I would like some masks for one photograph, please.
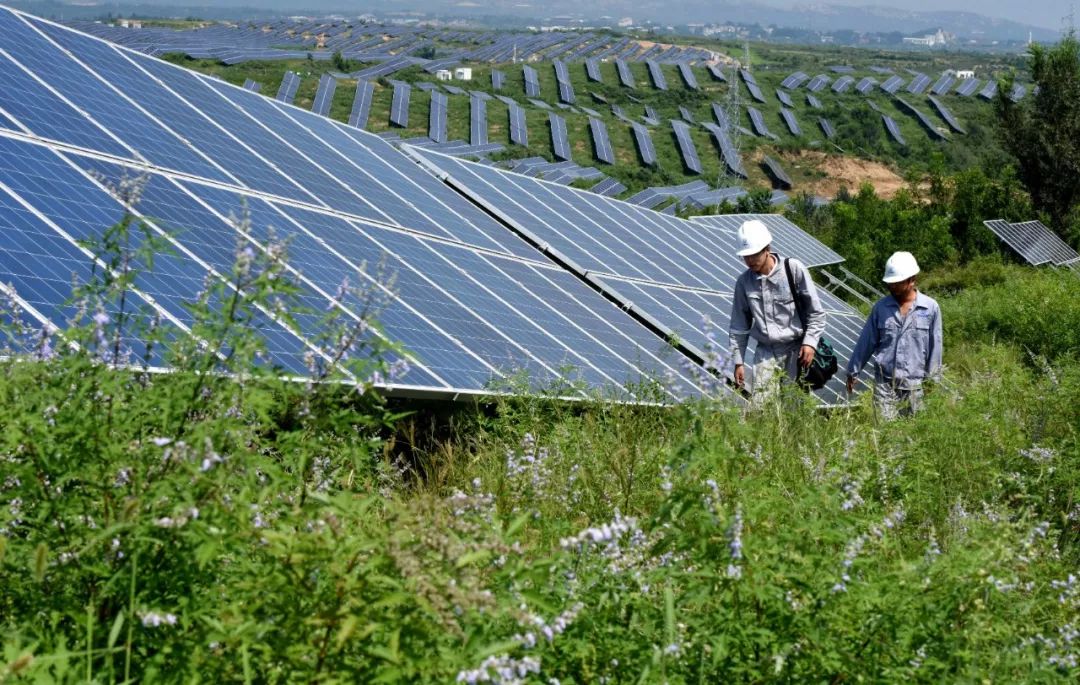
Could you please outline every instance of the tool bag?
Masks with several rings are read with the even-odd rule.
[[[822,389],[838,370],[838,358],[833,348],[823,335],[818,341],[815,356],[809,367],[804,369],[800,365],[799,382],[813,390]],[[806,320],[805,311],[801,296],[795,285],[789,259],[785,258],[784,261],[787,278],[799,317],[803,324],[805,332]]]

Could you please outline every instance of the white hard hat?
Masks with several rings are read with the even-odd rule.
[[[735,244],[736,254],[741,257],[756,254],[772,243],[772,236],[766,225],[760,220],[754,219],[743,222],[737,231]]]
[[[919,273],[920,269],[915,258],[910,252],[902,251],[897,251],[886,262],[883,282],[888,283],[895,283],[903,281]]]

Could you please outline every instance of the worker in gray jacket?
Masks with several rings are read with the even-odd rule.
[[[813,360],[818,342],[825,329],[825,313],[808,270],[800,261],[783,258],[771,250],[772,235],[762,221],[754,219],[744,222],[736,233],[736,254],[741,257],[748,268],[736,281],[730,320],[731,351],[734,363],[734,382],[741,389],[746,383],[745,357],[750,337],[757,342],[752,368],[751,387],[755,402],[760,402],[774,393],[782,379],[796,380],[801,368],[807,368]],[[797,309],[795,297],[800,297],[807,320],[802,322]],[[796,292],[792,292],[784,263],[789,261]]]
[[[875,363],[874,397],[876,406],[884,418],[891,419],[902,413],[910,414],[922,409],[923,381],[928,378],[937,379],[941,374],[943,333],[941,311],[936,301],[918,291],[915,277],[920,270],[915,258],[910,252],[896,252],[887,261],[883,279],[891,292],[875,304],[863,328],[847,367],[847,388],[849,393],[854,390],[854,383],[865,364],[871,357]]]

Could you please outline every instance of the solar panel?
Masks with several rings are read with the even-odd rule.
[[[1036,266],[1049,263],[1058,266],[1072,266],[1080,262],[1080,255],[1055,233],[1039,221],[1012,223],[1000,220],[988,220],[983,223],[996,235],[1030,264]]]
[[[568,71],[565,63],[560,60],[556,59],[552,61],[557,80],[568,83],[570,82],[569,72]]]
[[[586,72],[588,80],[595,82],[602,82],[602,73],[601,73],[599,60],[595,58],[590,58],[585,61]]]
[[[334,93],[336,89],[337,83],[336,79],[328,74],[323,74],[320,78],[319,83],[312,107],[312,111],[323,116],[329,115]]]
[[[831,123],[826,118],[820,117],[818,120],[819,125],[827,139],[834,139],[837,133]]]
[[[811,107],[815,109],[822,109],[822,103],[814,95],[808,94],[806,98],[807,104]]]
[[[865,95],[870,93],[874,86],[878,84],[877,80],[871,77],[862,78],[855,87],[856,92]]]
[[[452,85],[448,84],[444,84],[443,87],[448,93],[455,95],[467,95],[468,93],[463,89],[459,87]]]
[[[890,117],[888,115],[882,114],[882,118],[886,128],[891,137],[898,143],[903,146],[906,146],[906,142],[896,122]]]
[[[615,164],[615,157],[607,130],[606,126],[601,119],[594,117],[589,117],[589,125],[593,142],[595,155],[598,160],[610,164]]]
[[[818,267],[844,262],[844,258],[813,236],[782,216],[778,215],[766,215],[765,221],[773,238],[773,245],[779,254],[795,256],[806,265],[812,267]],[[744,219],[737,220],[724,216],[691,216],[691,221],[715,228],[723,229],[733,236]]]
[[[748,69],[744,68],[740,68],[738,72],[741,78],[745,84],[756,84],[756,79]]]
[[[549,114],[549,124],[553,147],[553,154],[558,158],[563,160],[572,161],[572,158],[565,119],[561,116],[553,112]]]
[[[782,90],[777,90],[777,96],[782,104],[788,107],[794,107],[794,103],[790,96],[787,92]]]
[[[1020,84],[1015,84],[1011,92],[1010,93],[1009,98],[1015,102],[1019,102],[1021,100],[1025,97],[1027,93],[1027,89],[1024,85]]]
[[[781,114],[789,130],[793,135],[798,136],[802,135],[801,128],[798,123],[794,113],[792,110],[785,108],[781,108]]]
[[[823,73],[816,76],[808,83],[807,88],[810,92],[818,92],[831,82],[831,78]]]
[[[743,166],[741,158],[734,144],[729,135],[729,128],[711,123],[703,123],[703,125],[713,136],[721,151],[721,155],[727,170],[730,174],[743,178],[747,178],[746,172]]]
[[[708,64],[707,68],[714,79],[721,82],[727,82],[727,77],[723,73],[722,69],[716,64]]]
[[[747,111],[750,117],[753,128],[756,133],[761,136],[773,139],[779,138],[769,130],[760,111],[752,107],[747,107]]]
[[[626,191],[626,186],[621,183],[616,179],[611,177],[607,177],[589,189],[590,192],[609,197],[614,197]]]
[[[653,60],[646,60],[646,65],[653,85],[656,89],[663,90],[667,90],[668,88],[665,76],[664,75],[659,64]]]
[[[400,81],[392,81],[393,89],[393,93],[390,112],[390,122],[395,125],[404,128],[408,128],[409,106],[411,95],[411,88],[410,84]]]
[[[499,70],[493,69],[491,72],[491,82],[493,90],[500,90],[504,87],[505,79],[505,73]]]
[[[573,87],[569,82],[558,81],[557,86],[560,102],[568,105],[576,103],[576,99]]]
[[[546,102],[541,100],[535,99],[529,99],[529,102],[535,106],[545,110],[550,110],[553,108]]]
[[[996,96],[998,88],[996,80],[990,79],[978,94],[982,99],[991,100]]]
[[[905,82],[903,78],[894,75],[884,81],[880,87],[882,91],[893,95]]]
[[[796,89],[811,78],[803,72],[799,71],[788,76],[781,82],[781,86],[786,89]]]
[[[527,65],[523,65],[523,73],[525,92],[526,96],[530,98],[540,98],[540,92],[539,76],[535,69]]]
[[[678,68],[683,81],[687,88],[694,90],[699,90],[699,85],[690,65],[684,62],[678,62]]]
[[[695,146],[690,136],[690,128],[686,123],[678,120],[671,120],[670,122],[675,133],[678,146],[684,163],[687,169],[698,174],[702,173],[702,166]]]
[[[635,80],[628,64],[623,59],[616,59],[615,63],[620,82],[624,87],[633,88],[635,87]]]
[[[370,81],[358,81],[357,88],[348,124],[357,128],[366,128],[373,96],[374,86]]]
[[[636,144],[642,163],[647,166],[656,166],[658,161],[649,130],[642,124],[635,122],[631,122],[631,124]]]
[[[512,143],[524,146],[528,146],[528,139],[527,122],[524,108],[512,101],[508,103],[508,113],[510,128],[510,139]]]
[[[753,98],[755,100],[760,103],[765,103],[766,99],[764,94],[758,84],[751,82],[747,82],[745,85]]]
[[[928,98],[938,113],[951,129],[960,134],[965,134],[966,132],[960,125],[951,112],[940,100],[933,96],[928,96]]]
[[[286,71],[284,75],[276,96],[277,100],[291,104],[295,97],[300,81],[300,77],[295,73],[291,71]]]
[[[447,129],[448,99],[446,94],[433,91],[431,95],[429,115],[429,138],[438,143],[444,143],[447,139]]]
[[[947,73],[942,75],[932,87],[931,92],[936,95],[944,95],[949,91],[956,80],[953,75]]]
[[[911,82],[907,87],[907,91],[912,94],[920,94],[925,91],[927,87],[931,84],[931,79],[924,74],[916,72]]]
[[[692,114],[688,108],[684,106],[679,106],[680,117],[681,116],[683,120],[689,123],[695,123],[695,120]]]
[[[791,178],[777,161],[768,155],[764,155],[762,160],[762,164],[773,183],[774,187],[787,190],[791,188],[793,184]]]
[[[854,67],[847,65],[835,65],[829,67],[831,72],[844,74],[851,73],[854,71]]]
[[[470,96],[470,143],[473,145],[486,145],[488,142],[488,130],[487,121],[486,100],[480,97]]]
[[[853,77],[844,75],[837,79],[836,80],[831,87],[834,92],[841,94],[847,91],[855,81]]]
[[[910,113],[914,115],[923,127],[932,138],[939,140],[944,140],[945,136],[941,133],[927,115],[913,105],[904,100],[903,98],[897,97],[896,100],[899,105]]]
[[[248,90],[258,93],[261,89],[261,84],[249,78],[245,80],[243,87]]]
[[[981,83],[979,79],[973,78],[968,78],[960,81],[955,90],[956,94],[963,97],[969,97],[975,94]]]

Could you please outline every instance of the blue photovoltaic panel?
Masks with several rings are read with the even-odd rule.
[[[480,98],[486,101],[491,100],[492,96],[485,92],[481,91],[474,90],[469,92],[470,97]]]
[[[809,106],[815,109],[822,109],[822,104],[813,94],[808,94],[806,98]]]
[[[411,95],[411,88],[410,84],[399,81],[393,81],[393,93],[390,114],[390,122],[395,125],[404,128],[408,128],[409,106]]]
[[[540,93],[539,76],[535,69],[527,65],[523,65],[523,70],[524,86],[526,96],[530,98],[540,98]]]
[[[881,90],[890,94],[894,94],[905,82],[903,78],[894,75],[885,80],[880,86]]]
[[[856,80],[852,77],[846,75],[836,79],[832,86],[832,90],[839,94],[846,92]]]
[[[616,104],[611,104],[611,110],[614,116],[618,119],[626,123],[633,123],[633,120],[628,117],[620,106]]]
[[[960,81],[955,90],[955,93],[963,97],[971,97],[979,87],[981,82],[975,78],[969,78]]]
[[[659,64],[653,60],[646,60],[646,64],[650,75],[651,80],[655,88],[661,90],[667,90],[668,88],[665,76],[664,75]]]
[[[943,74],[933,86],[932,85],[931,92],[935,95],[944,95],[949,91],[956,80],[954,76],[950,74]]]
[[[760,111],[752,107],[747,107],[747,111],[751,120],[752,125],[756,133],[761,136],[775,139],[778,137],[769,130]]]
[[[784,217],[770,214],[765,221],[773,238],[773,243],[779,254],[795,256],[806,265],[816,267],[845,262],[844,258],[820,241]],[[705,225],[723,229],[733,236],[739,225],[744,219],[740,218],[738,222],[726,216],[695,216],[691,220]]]
[[[782,87],[790,90],[797,88],[810,79],[809,76],[803,72],[799,71],[792,74],[785,78],[781,83]]]
[[[991,100],[996,96],[998,89],[997,81],[990,79],[979,93],[979,97],[987,100]]]
[[[615,63],[620,82],[624,86],[630,88],[635,88],[635,80],[629,65],[622,59],[616,59]]]
[[[1019,84],[1015,84],[1010,94],[1009,93],[1009,98],[1015,102],[1022,100],[1027,94],[1027,88],[1023,85]]]
[[[546,102],[541,100],[535,99],[529,99],[530,103],[539,108],[546,110],[550,110],[553,108]]]
[[[1039,221],[1012,223],[1001,220],[988,220],[983,223],[996,235],[1033,266],[1052,264],[1056,266],[1074,266],[1080,264],[1080,255],[1056,234]]]
[[[683,81],[687,88],[694,90],[699,90],[699,85],[690,65],[684,62],[679,62],[678,67]]]
[[[249,78],[245,80],[243,87],[248,90],[258,93],[261,89],[261,84]]]
[[[678,120],[671,120],[671,124],[674,130],[682,158],[687,169],[698,174],[702,173],[702,166],[695,146],[690,136],[690,128],[686,123]]]
[[[715,64],[708,64],[707,67],[710,73],[715,80],[722,82],[727,82],[728,80],[719,65]]]
[[[683,106],[679,106],[680,117],[681,116],[683,120],[689,123],[695,123],[695,119],[690,111],[687,107]]]
[[[601,161],[611,164],[615,163],[615,157],[607,130],[606,126],[602,120],[594,117],[589,117],[589,123],[590,131],[592,136],[596,158]]]
[[[323,116],[328,116],[329,114],[337,84],[336,79],[328,74],[323,74],[320,78],[319,83],[312,107],[312,111]]]
[[[964,134],[967,132],[960,125],[948,108],[937,98],[933,96],[928,96],[928,98],[941,117],[942,117],[951,129],[960,134]]]
[[[568,105],[576,103],[576,99],[572,85],[568,82],[558,81],[557,86],[560,102]]]
[[[825,135],[827,139],[831,139],[836,136],[836,132],[832,125],[827,119],[823,118],[819,118],[818,121],[820,127]]]
[[[896,97],[897,103],[904,109],[915,116],[931,138],[939,140],[944,140],[945,136],[939,131],[933,122],[927,115],[910,103],[900,97]]]
[[[449,93],[455,95],[467,95],[468,93],[463,89],[459,87],[453,85],[447,84],[443,85],[444,90]]]
[[[748,69],[744,68],[740,68],[738,72],[741,78],[745,84],[756,84],[756,79]]]
[[[794,113],[792,110],[785,108],[781,108],[781,115],[792,135],[798,136],[802,135],[801,128],[798,123]]]
[[[642,124],[635,122],[631,122],[637,148],[643,164],[650,166],[656,166],[658,161],[649,130]]]
[[[508,104],[508,112],[510,128],[510,139],[512,143],[524,146],[528,146],[528,135],[525,110],[515,102],[508,103]]]
[[[590,58],[585,61],[585,66],[587,74],[587,78],[591,81],[596,82],[602,82],[602,77],[599,60],[595,58]]]
[[[788,107],[794,107],[794,103],[790,96],[787,92],[782,90],[777,90],[777,96],[782,104]]]
[[[906,146],[906,142],[896,122],[890,116],[882,114],[882,118],[886,128],[891,137],[898,143],[903,146]]]
[[[778,162],[770,156],[766,155],[761,159],[764,166],[773,183],[774,187],[786,190],[791,188],[793,184],[790,177]]]
[[[569,83],[570,79],[566,64],[560,60],[556,59],[552,61],[557,80],[563,82]]]
[[[590,192],[610,197],[616,196],[626,191],[626,186],[621,183],[616,179],[611,177],[607,177],[595,185],[589,188]]]
[[[500,90],[504,87],[505,79],[505,74],[499,70],[493,69],[491,73],[491,78],[492,88],[495,90]]]
[[[291,71],[286,71],[284,75],[276,96],[277,100],[291,104],[295,97],[300,81],[300,77],[295,73]]]
[[[837,73],[845,74],[854,72],[854,67],[847,65],[835,65],[829,67],[830,71]]]
[[[446,94],[434,91],[432,91],[431,95],[429,117],[429,138],[438,143],[445,143],[447,140],[447,131],[448,99]]]
[[[824,74],[819,74],[812,79],[807,86],[807,89],[811,92],[818,92],[831,82],[831,78]]]
[[[914,94],[920,94],[926,90],[931,83],[931,79],[924,74],[916,72],[911,82],[907,88],[907,92]]]
[[[741,158],[729,134],[730,130],[728,127],[710,123],[704,123],[703,125],[713,136],[720,149],[722,158],[729,174],[743,178],[747,178],[747,174],[743,166]]]
[[[571,149],[570,147],[565,119],[561,116],[552,112],[549,115],[549,125],[552,139],[553,149],[553,154],[558,158],[567,161],[572,161]]]
[[[753,99],[760,103],[765,103],[766,99],[764,94],[759,86],[754,82],[746,82],[745,84]]]
[[[370,112],[374,89],[374,85],[371,82],[362,80],[357,82],[357,88],[349,120],[349,124],[358,128],[366,128],[367,122]]]
[[[865,95],[870,93],[874,86],[878,84],[878,81],[872,77],[866,77],[861,79],[855,87],[856,92]]]
[[[488,142],[488,134],[486,102],[483,98],[472,96],[470,99],[470,143],[473,145],[486,145]]]

